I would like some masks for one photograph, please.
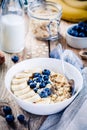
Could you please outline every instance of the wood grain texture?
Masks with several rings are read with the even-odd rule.
[[[3,99],[2,107],[3,106],[7,104],[8,106],[9,104],[12,109],[13,113],[15,117],[15,124],[14,128],[10,127],[6,122],[4,117],[3,116],[1,109],[0,110],[0,130],[39,130],[39,128],[43,122],[46,118],[46,116],[39,116],[28,113],[19,107],[12,97],[8,92],[6,88],[5,87],[4,80],[6,73],[7,72],[9,68],[11,68],[14,64],[11,59],[12,56],[14,55],[18,55],[19,57],[19,62],[26,59],[38,57],[48,57],[48,44],[44,41],[39,41],[34,38],[29,30],[29,25],[28,27],[29,22],[27,18],[25,18],[26,20],[27,29],[27,33],[25,43],[25,47],[23,51],[19,53],[15,54],[11,54],[5,53],[5,59],[6,59],[4,64],[2,65],[0,65],[0,104]],[[61,43],[64,47],[74,51],[79,57],[79,50],[74,49],[68,46],[65,39],[65,35],[66,29],[69,25],[71,23],[64,22],[66,21],[61,21],[60,28],[60,33],[62,37],[58,40],[55,42],[51,42],[51,50],[59,43]],[[17,115],[20,114],[24,114],[26,118],[27,119],[25,120],[29,122],[24,125],[20,124],[17,120]],[[85,67],[86,65],[87,67],[87,61],[85,60],[83,62]],[[6,103],[7,102],[9,103]]]

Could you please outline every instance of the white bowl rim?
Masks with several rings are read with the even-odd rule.
[[[65,103],[71,99],[74,99],[79,93],[82,89],[83,88],[83,78],[79,70],[77,69],[71,64],[64,61],[66,63],[64,64],[69,64],[71,66],[78,72],[80,76],[82,81],[82,86],[81,84],[82,87],[79,89],[78,90],[75,94],[68,99],[66,99],[63,101],[58,102],[53,104],[37,104],[39,103],[36,104],[31,102],[27,102],[17,97],[12,93],[10,89],[9,90],[6,84],[6,80],[8,77],[10,71],[16,66],[22,63],[24,63],[30,60],[39,59],[43,60],[41,59],[55,60],[55,61],[59,60],[60,62],[60,59],[48,58],[34,58],[30,59],[24,60],[12,66],[7,72],[5,78],[5,86],[6,88],[9,92],[14,98],[14,99],[19,100],[19,101],[25,103],[23,104],[28,104],[33,106],[31,107],[36,106],[50,106],[48,105],[52,106],[56,105],[60,105],[64,103]]]
[[[87,41],[87,37],[79,37],[73,36],[68,33],[68,30],[76,25],[79,25],[77,24],[71,24],[73,25],[69,25],[66,30],[66,35],[67,35],[72,38],[80,40],[86,39]]]

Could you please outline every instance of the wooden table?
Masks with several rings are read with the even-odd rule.
[[[11,54],[5,53],[5,60],[6,58],[5,64],[1,65],[0,68],[0,130],[30,130],[39,130],[39,128],[43,122],[46,118],[48,116],[39,116],[28,113],[23,110],[19,107],[11,96],[8,92],[5,87],[4,82],[5,75],[9,68],[11,68],[14,64],[11,59],[12,56],[14,55],[18,55],[19,57],[19,62],[26,59],[38,57],[48,57],[48,45],[47,43],[43,41],[39,41],[32,37],[32,36],[30,32],[28,32],[26,37],[25,46],[24,50],[22,52],[15,54]],[[55,42],[51,42],[51,50],[59,43],[61,43],[64,47],[74,51],[79,57],[79,51],[81,50],[77,50],[69,47],[66,42],[65,37],[65,32],[67,27],[70,23],[63,21],[61,21],[60,28],[60,33],[62,37],[58,40]],[[2,106],[4,105],[10,105],[12,109],[13,113],[15,117],[15,126],[13,128],[9,126],[6,122],[4,116],[3,118]],[[27,121],[28,119],[28,124],[23,125],[19,123],[18,124],[17,117],[18,114],[24,114],[26,118]],[[85,67],[86,65],[87,67],[87,61],[85,60],[83,62]],[[28,19],[26,22],[27,26],[28,24]],[[28,26],[27,27],[28,29]]]

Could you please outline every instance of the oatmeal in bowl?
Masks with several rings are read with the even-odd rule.
[[[16,74],[13,78],[11,82],[11,91],[12,91],[14,95],[23,100],[27,102],[38,103],[49,103],[47,104],[56,103],[62,101],[71,97],[72,93],[72,87],[71,85],[65,77],[64,75],[51,71],[47,69],[40,69],[36,68],[38,69],[29,70],[25,70]]]
[[[39,115],[46,115],[53,114],[59,112],[69,105],[71,103],[81,90],[83,86],[83,79],[79,71],[73,66],[68,63],[64,62],[66,73],[69,78],[74,80],[74,88],[76,92],[73,96],[72,93],[72,86],[68,79],[63,75],[61,64],[61,60],[50,58],[33,58],[35,59],[31,59],[23,61],[19,63],[18,63],[8,70],[8,71],[5,77],[5,85],[7,89],[10,93],[11,95],[16,101],[19,106],[28,112]]]

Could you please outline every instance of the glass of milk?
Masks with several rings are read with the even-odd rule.
[[[0,20],[0,49],[1,49],[6,52],[11,53],[16,53],[22,51],[24,49],[25,37],[25,23],[24,16],[21,3],[20,4],[19,0],[5,0],[2,5],[2,14]]]

